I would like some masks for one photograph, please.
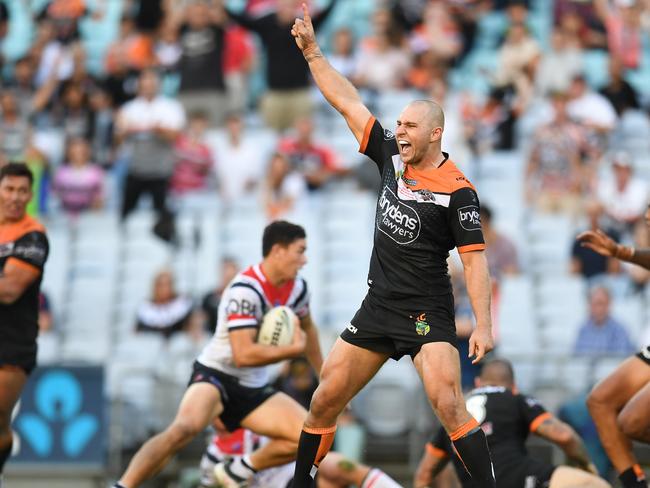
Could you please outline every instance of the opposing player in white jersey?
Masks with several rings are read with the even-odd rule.
[[[330,451],[320,465],[318,479],[318,488],[346,488],[351,485],[361,488],[401,488],[401,486],[380,469],[374,468],[349,460],[339,453]],[[245,429],[240,429],[231,433],[226,432],[217,425],[217,433],[213,436],[201,460],[201,488],[215,488],[220,486],[214,475],[214,467],[228,457],[246,454],[256,449],[269,440],[265,437],[261,437]],[[250,482],[249,488],[288,488],[292,480],[295,467],[295,462],[286,464],[258,472]]]
[[[195,363],[189,384],[174,420],[168,428],[145,443],[133,458],[122,478],[114,486],[118,488],[135,488],[161,470],[175,453],[187,444],[218,417],[228,431],[242,427],[269,438],[268,442],[252,452],[217,466],[221,471],[219,482],[225,488],[244,487],[257,471],[289,463],[295,459],[298,440],[307,412],[293,399],[268,384],[267,365],[305,354],[316,371],[320,371],[322,359],[317,332],[310,316],[308,285],[297,273],[306,263],[306,234],[302,227],[283,221],[270,223],[264,230],[262,246],[263,261],[238,274],[224,291],[220,304],[215,334]],[[257,330],[267,310],[278,305],[286,305],[296,312],[301,327],[296,327],[292,343],[286,346],[269,346],[256,343]]]

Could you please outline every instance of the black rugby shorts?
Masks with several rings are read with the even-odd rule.
[[[393,359],[398,360],[406,354],[414,358],[424,344],[435,342],[446,342],[457,347],[453,297],[451,293],[437,297],[429,301],[420,309],[402,309],[398,303],[386,301],[369,293],[364,299],[361,306],[346,329],[339,336],[347,342],[362,348],[390,355]]]
[[[195,360],[188,387],[193,384],[203,382],[212,384],[219,390],[224,408],[219,418],[230,432],[241,427],[241,421],[269,398],[278,392],[275,388],[269,385],[258,388],[251,388],[240,385],[237,378],[212,368],[206,366]]]
[[[35,342],[31,345],[25,344],[17,344],[10,340],[6,340],[0,333],[0,367],[8,365],[18,367],[23,370],[28,375],[32,372],[36,365],[37,351],[37,346]]]

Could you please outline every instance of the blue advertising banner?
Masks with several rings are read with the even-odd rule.
[[[22,394],[19,410],[13,423],[13,429],[18,439],[19,451],[12,460],[12,464],[29,463],[103,465],[105,456],[106,420],[104,397],[104,372],[102,367],[91,366],[87,367],[38,367],[32,374]]]

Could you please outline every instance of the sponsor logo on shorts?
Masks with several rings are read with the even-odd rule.
[[[427,321],[426,317],[426,313],[422,313],[415,318],[415,327],[417,335],[426,336],[430,331],[430,327]]]
[[[414,209],[403,203],[398,199],[394,192],[385,186],[379,201],[377,224],[378,229],[400,245],[408,244],[416,240],[419,235],[421,226],[420,219],[417,213]]]
[[[348,329],[352,334],[356,334],[358,332],[358,328],[354,326],[351,324],[350,323],[347,327],[347,331]]]
[[[468,231],[480,230],[481,226],[479,208],[475,205],[470,205],[458,209],[458,216],[459,222],[462,228]]]

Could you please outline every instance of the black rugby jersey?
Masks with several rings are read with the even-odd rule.
[[[372,159],[377,165],[381,173],[382,183],[377,205],[373,248],[368,278],[368,284],[372,293],[383,298],[399,301],[402,305],[421,304],[423,299],[451,293],[451,285],[446,262],[450,250],[457,246],[459,253],[485,249],[479,215],[480,204],[475,189],[445,153],[446,160],[437,168],[417,171],[402,162],[394,134],[386,129],[372,116],[366,126],[359,151]]]
[[[35,351],[38,332],[38,321],[39,295],[43,269],[49,252],[49,247],[44,227],[36,220],[29,216],[25,216],[21,221],[0,226],[0,272],[3,272],[7,262],[37,270],[40,277],[34,281],[13,304],[0,304],[0,342],[11,346],[13,352],[30,353]]]
[[[504,488],[516,487],[523,488],[527,477],[534,475],[540,478],[549,477],[554,468],[544,463],[529,458],[525,445],[529,433],[536,431],[542,423],[551,416],[538,401],[533,398],[513,392],[505,387],[487,386],[472,390],[467,397],[466,404],[468,411],[479,423],[486,436],[492,457],[497,485]],[[426,448],[435,456],[442,459],[450,459],[454,462],[458,476],[465,488],[475,487],[460,460],[455,454],[452,444],[445,430],[441,427],[434,435]]]

